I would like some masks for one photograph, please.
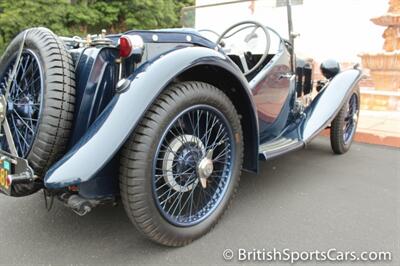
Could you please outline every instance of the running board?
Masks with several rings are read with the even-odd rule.
[[[305,146],[304,142],[298,139],[293,139],[282,137],[280,138],[264,144],[259,147],[259,152],[260,158],[267,160],[274,158],[287,153],[291,151],[297,150],[302,148]]]

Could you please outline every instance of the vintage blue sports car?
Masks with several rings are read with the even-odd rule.
[[[46,205],[50,209],[54,198],[58,199],[79,215],[84,215],[100,204],[112,204],[121,198],[127,214],[138,230],[151,240],[169,246],[182,246],[206,234],[218,221],[230,203],[238,186],[242,170],[257,173],[259,160],[267,160],[304,147],[325,128],[329,127],[332,150],[337,154],[342,154],[349,150],[356,130],[360,106],[359,82],[363,75],[357,67],[342,71],[337,61],[329,60],[321,64],[321,70],[326,79],[318,81],[313,80],[313,63],[295,57],[290,7],[288,3],[289,40],[284,39],[275,30],[256,21],[244,21],[234,25],[218,36],[217,42],[205,37],[204,32],[191,29],[136,30],[114,35],[101,34],[80,38],[59,37],[46,28],[31,28],[20,33],[9,45],[0,62],[0,117],[1,127],[0,190],[6,195],[20,197],[44,190]]]

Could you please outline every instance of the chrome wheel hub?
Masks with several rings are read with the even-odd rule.
[[[212,160],[211,160],[207,158],[203,158],[200,162],[198,168],[198,172],[200,176],[200,178],[207,178],[212,174],[213,170],[213,164]]]
[[[153,161],[153,195],[160,213],[172,224],[180,226],[191,226],[199,223],[208,217],[219,205],[227,191],[231,179],[234,163],[233,156],[235,147],[233,134],[229,123],[223,114],[213,107],[204,104],[192,106],[181,112],[167,127],[159,143]]]
[[[164,156],[162,167],[165,182],[174,190],[178,192],[187,192],[196,187],[199,181],[196,177],[196,173],[195,172],[198,159],[205,153],[205,149],[204,145],[200,139],[193,135],[181,135],[172,140]],[[175,174],[175,170],[180,173],[179,175]]]
[[[214,170],[214,165],[212,159],[213,154],[213,150],[209,150],[207,153],[206,157],[203,158],[199,163],[197,169],[198,176],[201,184],[204,189],[207,187],[207,179],[210,177]]]

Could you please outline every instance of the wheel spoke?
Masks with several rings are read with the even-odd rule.
[[[200,137],[200,120],[202,113],[202,111],[198,110],[197,111],[197,126],[196,124],[197,130],[197,137]]]
[[[222,151],[221,151],[215,156],[213,160],[217,160],[221,158],[222,157],[223,157],[229,153],[230,153],[230,149],[229,145],[228,145],[224,147]]]
[[[233,137],[225,118],[213,109],[206,107],[193,107],[184,112],[171,123],[159,145],[154,161],[155,166],[153,182],[155,197],[158,206],[162,214],[169,220],[180,225],[188,225],[199,221],[207,216],[221,199],[224,194],[231,175],[232,161],[231,163]],[[207,187],[200,186],[198,167],[200,161],[204,158],[211,148],[214,152],[214,158],[212,158],[214,169],[206,183]]]
[[[166,148],[169,152],[174,153],[172,154],[176,157],[178,157],[178,156],[172,149],[168,143],[168,146],[167,146],[164,144],[162,144],[162,147]],[[162,153],[166,153],[166,150],[161,150]]]
[[[215,116],[212,123],[212,124],[208,130],[206,131],[205,136],[206,140],[205,138],[205,146],[207,147],[209,146],[209,142],[212,136],[212,132],[217,122],[217,118]]]
[[[19,79],[22,81],[25,77],[28,72],[27,69],[28,71],[28,67],[30,67],[32,65],[30,61],[30,57],[25,57],[27,58],[26,61],[25,66],[23,68],[21,76]]]
[[[13,115],[11,115],[13,124],[14,132],[13,131],[13,136],[16,136],[13,138],[18,140],[17,141],[20,153],[19,154],[21,157],[23,154],[23,148],[21,143],[20,138],[16,133],[16,132],[20,132],[19,131],[16,124],[15,119]]]
[[[33,121],[38,121],[38,119],[36,119],[28,117],[21,117],[22,120],[23,118],[23,120],[32,122]]]
[[[180,210],[178,214],[177,215],[178,218],[181,214],[183,210],[186,206],[186,205],[188,202],[192,197],[194,190],[195,189],[192,189],[184,204],[182,204],[184,205],[180,207]]]
[[[14,114],[16,114],[22,123],[33,133],[35,133],[33,129],[29,127],[29,126],[23,118],[22,120],[22,117],[14,110],[13,109]]]
[[[177,201],[179,197],[179,199],[182,197],[183,193],[184,192],[178,191],[179,194],[178,195],[174,201],[171,205],[169,209],[168,208],[167,213],[170,213],[170,211]],[[174,210],[172,213],[173,214],[175,212],[176,208],[176,206]],[[188,184],[188,181],[186,181],[185,186]]]
[[[27,50],[23,50],[19,62],[12,62],[6,71],[3,81],[0,81],[0,89],[4,90],[6,88],[2,85],[11,82],[10,86],[10,90],[8,94],[7,103],[11,105],[7,111],[7,115],[12,131],[13,139],[15,140],[19,157],[20,156],[25,157],[29,151],[35,138],[35,133],[40,117],[42,85],[42,74],[40,70],[40,65],[32,51]],[[14,66],[18,67],[12,76]]]
[[[183,138],[185,143],[186,143],[190,142],[186,139],[186,135],[185,133],[183,124],[181,123],[181,119],[178,119],[179,126],[182,132],[182,138]],[[177,126],[175,125],[174,125],[175,127]]]
[[[195,134],[195,127],[194,123],[192,119],[192,113],[188,113],[187,116],[189,120],[190,126],[191,124],[192,134]]]
[[[173,139],[177,139],[180,143],[184,144],[185,142],[182,141],[180,137],[180,134],[178,133],[178,136],[176,133],[175,134],[173,130],[169,130],[171,131],[169,133],[175,138]],[[177,129],[178,132],[180,131]],[[174,127],[175,129],[175,126]]]

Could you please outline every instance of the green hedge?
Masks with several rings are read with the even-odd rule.
[[[102,0],[15,0],[11,1],[7,0],[0,0],[0,54],[3,52],[6,46],[16,34],[27,28],[39,26],[43,26],[49,28],[59,35],[71,36],[75,35],[84,36],[89,33],[93,34],[98,33],[104,28],[110,33],[122,32],[131,29],[144,29],[174,27],[180,27],[180,9],[184,6],[193,5],[195,0]]]

